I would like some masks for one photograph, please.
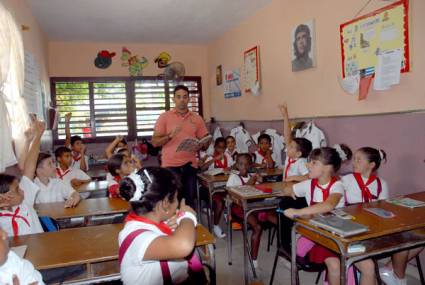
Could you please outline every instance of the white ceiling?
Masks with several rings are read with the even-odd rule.
[[[272,1],[273,0],[28,0],[34,15],[50,40],[71,41],[143,42],[148,43],[205,43],[215,39]]]

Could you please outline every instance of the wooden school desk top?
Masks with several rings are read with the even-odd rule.
[[[425,228],[425,207],[411,208],[396,205],[383,200],[369,203],[354,205],[343,208],[344,211],[355,217],[354,221],[369,227],[369,231],[365,233],[346,238],[338,237],[336,238],[346,245],[354,242],[373,239],[381,237]],[[392,218],[382,218],[363,210],[367,208],[381,208],[390,211],[396,215]],[[425,192],[419,192],[407,195],[405,196],[418,200],[425,201]],[[296,219],[296,221],[301,224],[318,229],[310,224],[308,219],[300,218]],[[298,228],[298,232],[308,237],[313,237],[311,232],[309,233],[308,229]],[[328,236],[333,235],[329,232],[321,229],[317,230],[324,236]],[[331,249],[336,250],[335,246],[330,245]],[[320,238],[317,234],[315,238]]]
[[[108,187],[108,183],[106,180],[102,180],[100,181],[92,181],[88,183],[84,184],[79,187],[78,187],[77,191],[81,193],[86,192],[102,191],[102,190],[106,191]]]
[[[229,195],[236,198],[240,200],[250,200],[263,199],[276,197],[278,196],[276,192],[284,191],[283,190],[285,186],[285,185],[293,182],[268,182],[266,183],[262,183],[257,185],[259,186],[273,189],[273,193],[263,193],[260,191],[258,191],[258,194],[254,196],[248,195],[250,196],[246,196],[231,188],[234,188],[232,187],[226,187],[227,190]],[[253,188],[256,185],[252,185]]]
[[[64,267],[68,266],[100,262],[118,259],[118,235],[125,224],[109,224],[92,227],[86,227],[66,229],[60,231],[20,236],[16,238],[10,238],[10,247],[14,246],[27,245],[27,250],[24,258],[32,262],[35,267],[39,270]],[[197,237],[196,246],[200,246],[214,243],[215,239],[207,229],[201,225],[197,225]]]
[[[104,169],[104,167],[96,167],[92,169],[90,169],[87,171],[87,175],[88,175],[94,180],[105,180],[106,178],[107,172],[108,174],[107,170]]]
[[[131,208],[128,202],[121,199],[115,198],[105,198],[101,198],[89,199],[81,200],[79,204],[74,208],[64,208],[64,202],[46,203],[40,204],[36,204],[35,208],[39,216],[48,216],[54,219],[65,219],[79,217],[84,217],[101,215],[122,213],[126,212]]]
[[[197,176],[202,180],[206,181],[208,183],[222,182],[226,182],[228,179],[230,175],[228,174],[222,174],[213,176],[205,174],[206,173],[202,173]],[[264,177],[265,176],[270,176],[281,175],[283,172],[283,170],[279,168],[275,168],[273,169],[264,169],[260,170],[259,174]]]

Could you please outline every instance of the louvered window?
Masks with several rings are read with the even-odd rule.
[[[172,92],[175,86],[172,82],[167,83],[156,77],[109,77],[107,78],[51,78],[51,84],[52,100],[58,111],[60,117],[57,131],[55,135],[56,140],[63,140],[65,136],[65,130],[64,117],[67,112],[72,112],[72,117],[70,125],[72,135],[80,135],[90,141],[108,141],[117,135],[123,135],[132,140],[137,137],[144,137],[152,135],[155,123],[161,113],[174,107]],[[181,83],[187,86],[190,91],[189,109],[202,115],[202,89],[200,77],[186,77]]]

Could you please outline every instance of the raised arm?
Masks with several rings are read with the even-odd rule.
[[[292,140],[292,137],[290,125],[288,112],[287,105],[286,103],[279,105],[279,108],[283,117],[284,122],[283,123],[283,128],[285,143],[287,147],[291,142]]]
[[[87,149],[86,145],[84,145],[86,144],[82,145],[80,153],[81,157],[80,162],[80,169],[85,172],[89,171],[88,170],[88,168],[86,164],[85,154]]]
[[[29,149],[31,143],[34,138],[35,134],[34,125],[32,122],[31,125],[24,133],[25,137],[25,142],[22,146],[18,153],[18,166],[21,172],[25,171],[24,170],[25,162]]]
[[[105,154],[107,159],[109,159],[114,153],[114,151],[119,142],[122,141],[123,137],[124,136],[118,135],[107,147],[105,150]]]
[[[33,140],[28,151],[28,153],[25,160],[23,172],[23,176],[25,176],[31,180],[33,180],[35,173],[37,160],[39,155],[41,138],[45,130],[45,123],[40,121],[36,121],[34,124],[35,135]]]
[[[65,145],[66,147],[70,147],[71,143],[71,138],[70,125],[70,121],[72,116],[72,112],[71,114],[70,112],[65,115],[65,135],[66,133]]]

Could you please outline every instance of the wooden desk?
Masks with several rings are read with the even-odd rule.
[[[120,214],[127,213],[130,207],[128,202],[121,199],[115,198],[97,198],[95,199],[91,199],[83,200],[74,208],[65,208],[63,202],[36,204],[35,208],[39,216],[48,216],[58,221],[69,220],[73,218],[84,218],[84,225],[89,225],[91,220],[95,219],[96,216]]]
[[[109,171],[105,170],[104,166],[97,166],[88,170],[87,173],[93,180],[105,180],[108,172]]]
[[[102,180],[98,181],[99,180],[95,180],[81,186],[76,190],[80,193],[89,193],[90,196],[100,196],[107,197],[108,195],[108,183],[106,180]]]
[[[93,227],[87,227],[61,230],[57,232],[52,232],[20,236],[16,238],[10,238],[10,246],[28,245],[25,258],[32,262],[36,269],[41,270],[65,267],[75,265],[87,265],[87,273],[85,277],[77,277],[85,281],[89,284],[96,280],[114,280],[119,279],[118,252],[118,235],[125,224],[112,224]],[[197,228],[197,238],[196,247],[209,246],[209,250],[213,250],[213,245],[216,241],[210,232],[200,224]],[[214,259],[214,252],[210,252],[211,259]],[[103,263],[103,267],[98,265]]]
[[[242,207],[243,213],[243,223],[242,227],[244,250],[244,272],[245,284],[248,284],[248,261],[251,266],[252,271],[255,279],[257,277],[250,253],[250,248],[248,248],[247,229],[248,228],[247,219],[250,214],[257,211],[277,209],[280,199],[277,199],[277,195],[282,191],[287,183],[285,182],[274,182],[272,183],[261,183],[262,186],[273,189],[273,193],[264,193],[258,190],[258,194],[246,196],[237,191],[232,187],[226,187],[227,193],[226,205],[229,214],[230,212],[231,203],[234,203]],[[231,264],[231,249],[230,238],[227,239],[228,259],[229,264]],[[228,218],[227,231],[227,236],[231,236],[231,223]]]
[[[210,204],[208,210],[208,226],[210,231],[212,231],[213,219],[213,214],[211,210],[211,205],[212,197],[215,193],[220,192],[225,192],[224,188],[228,179],[230,175],[228,174],[222,174],[213,176],[203,173],[199,173],[198,178],[199,184],[207,188],[209,192],[209,200]],[[272,169],[259,169],[257,173],[265,179],[268,177],[273,177],[278,176],[283,174],[283,170],[278,168]],[[200,188],[198,184],[197,190],[198,204],[197,211],[198,217],[201,217],[201,209]]]
[[[349,206],[342,209],[346,212],[355,217],[354,221],[369,227],[369,231],[365,233],[345,238],[334,235],[327,231],[311,225],[308,218],[301,218],[297,219],[292,231],[292,267],[294,270],[296,246],[295,236],[298,233],[340,254],[341,260],[341,284],[345,284],[346,273],[349,266],[355,262],[362,259],[407,248],[419,246],[425,244],[425,207],[412,209],[395,205],[386,201],[375,202]],[[391,211],[395,214],[395,218],[384,219],[362,209],[367,208],[375,208],[376,207]],[[364,253],[354,254],[347,253],[348,246],[355,243],[360,243],[366,246],[366,250]],[[425,201],[425,192],[420,192],[407,195],[408,197],[419,200]],[[295,273],[293,270],[292,277],[294,283]]]

